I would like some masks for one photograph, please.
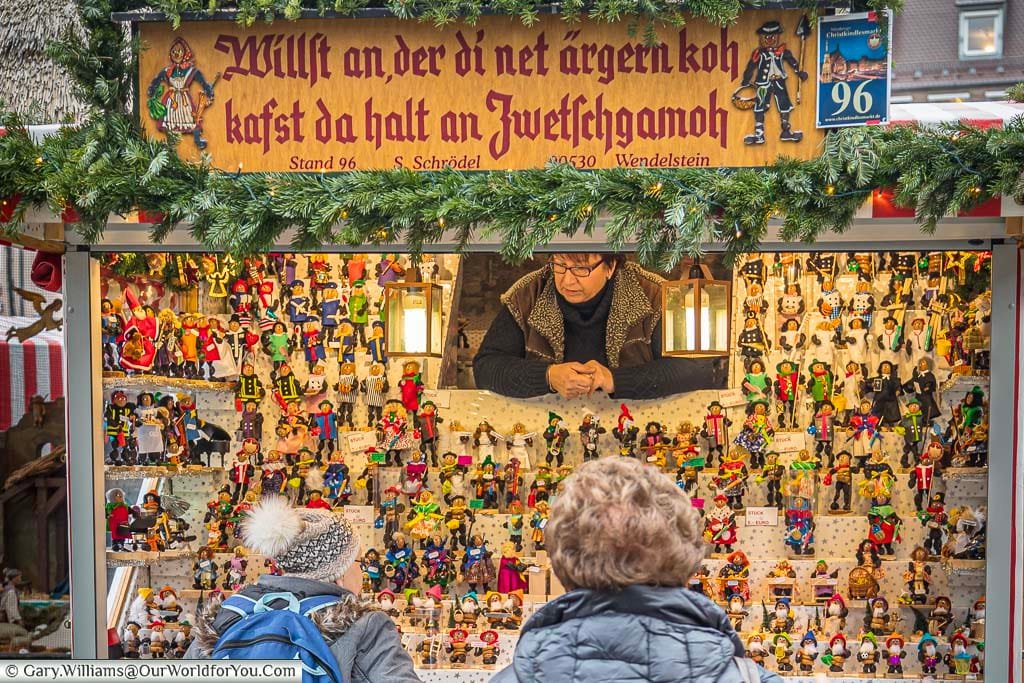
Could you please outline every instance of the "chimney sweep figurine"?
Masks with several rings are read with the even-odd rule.
[[[729,442],[727,430],[732,425],[732,421],[725,415],[724,409],[720,402],[712,401],[707,407],[707,413],[704,418],[703,426],[700,435],[708,441],[708,464],[714,465],[714,454],[718,456],[719,464],[722,460],[723,452],[728,446]]]
[[[754,50],[743,74],[742,86],[755,86],[755,92],[753,109],[755,121],[754,132],[743,139],[746,145],[761,145],[765,143],[765,116],[773,101],[779,114],[781,131],[779,139],[785,142],[800,142],[804,133],[792,129],[790,118],[794,106],[790,98],[787,84],[788,74],[785,66],[790,66],[801,81],[807,80],[808,74],[782,40],[783,26],[777,21],[767,21],[758,28],[758,48]]]

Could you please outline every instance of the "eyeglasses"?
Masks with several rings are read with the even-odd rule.
[[[568,266],[553,260],[549,260],[549,265],[554,273],[558,275],[563,275],[567,272],[571,272],[574,277],[581,278],[588,277],[597,268],[604,264],[604,261],[600,261],[594,264],[587,266]]]

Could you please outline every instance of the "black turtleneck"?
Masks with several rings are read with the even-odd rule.
[[[485,335],[474,361],[474,376],[477,387],[510,397],[527,398],[551,394],[546,377],[548,361],[526,358],[524,334],[507,308],[503,306]],[[662,327],[660,321],[652,334],[651,346],[654,360],[642,366],[612,369],[616,400],[656,398],[682,392],[722,387],[727,373],[723,361],[710,359],[686,359],[661,357]],[[594,360],[609,368],[606,345],[606,327],[611,305],[616,274],[592,300],[578,304],[569,303],[556,293],[556,300],[564,320],[565,330],[564,362],[584,362]]]

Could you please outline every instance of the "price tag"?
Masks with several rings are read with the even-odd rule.
[[[353,453],[360,453],[364,452],[369,448],[374,448],[377,444],[376,432],[364,431],[347,432],[348,446],[349,451]]]
[[[694,508],[699,509],[704,509],[705,503],[705,499],[692,497],[691,499],[691,504]]]
[[[469,500],[469,508],[474,509],[483,509],[484,503],[482,499],[478,499],[474,498]]]
[[[457,457],[458,466],[468,467],[473,467],[473,457],[470,455],[461,455]]]
[[[371,506],[362,506],[349,505],[341,507],[345,517],[354,524],[365,525],[369,525],[373,523],[374,517],[374,508]]]
[[[436,407],[446,409],[450,407],[451,393],[449,390],[424,390],[422,397],[422,401],[424,402],[429,400],[434,403]]]
[[[747,401],[744,393],[741,388],[734,388],[719,392],[719,402],[725,407],[732,407],[745,405]]]
[[[744,525],[747,527],[773,527],[778,526],[778,510],[774,507],[747,507],[745,511],[745,521]]]
[[[806,435],[802,432],[777,432],[772,442],[769,447],[769,450],[774,450],[781,453],[788,452],[796,452],[806,447]]]
[[[386,462],[386,453],[377,451],[370,454],[370,458],[371,462],[378,463],[382,463]]]

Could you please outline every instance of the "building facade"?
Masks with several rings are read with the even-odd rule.
[[[892,103],[1004,100],[1006,88],[1024,80],[1024,0],[906,0],[904,10],[896,17],[893,27],[893,68]]]

